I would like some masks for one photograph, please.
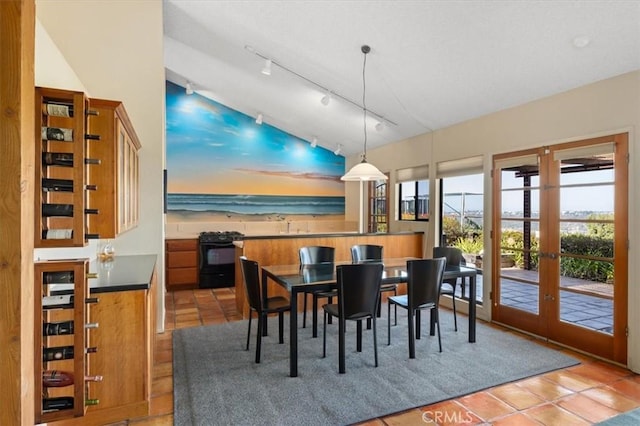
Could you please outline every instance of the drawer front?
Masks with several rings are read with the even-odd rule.
[[[167,272],[167,283],[170,287],[172,285],[187,284],[198,284],[198,272],[197,268],[180,268],[178,269],[169,269]]]
[[[198,245],[198,239],[175,239],[173,240],[166,240],[166,248],[167,252],[176,251],[197,251]]]
[[[198,253],[195,251],[180,251],[178,252],[166,252],[167,262],[167,267],[171,269],[172,268],[180,268],[191,267],[198,268]]]

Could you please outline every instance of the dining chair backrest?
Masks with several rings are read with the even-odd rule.
[[[259,267],[258,262],[248,259],[244,256],[240,256],[240,261],[242,273],[249,305],[252,308],[259,312],[262,312],[262,302],[259,277]]]
[[[380,286],[382,279],[383,265],[380,263],[363,263],[359,264],[347,264],[336,266],[336,273],[340,316],[349,319],[375,315],[377,311]]]
[[[332,263],[321,263],[319,264],[315,264],[301,265],[301,269],[304,282],[307,283],[319,281],[327,281],[332,279],[335,265]]]
[[[353,245],[351,248],[352,263],[356,263],[368,261],[382,261],[383,257],[383,246],[377,245],[363,244],[358,245]]]
[[[465,265],[466,263],[462,253],[462,250],[456,247],[433,247],[433,258],[446,257],[446,265],[455,266]],[[455,284],[457,279],[453,279],[445,280],[444,282]]]
[[[306,246],[299,249],[300,264],[303,265],[315,264],[324,263],[333,263],[335,259],[335,247],[319,246]]]
[[[415,310],[422,306],[433,304],[437,305],[439,302],[441,284],[446,264],[446,259],[445,257],[430,259],[419,259],[407,261],[407,290],[409,310]]]

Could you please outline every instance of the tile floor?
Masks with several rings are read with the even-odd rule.
[[[536,376],[454,399],[367,421],[360,425],[400,426],[411,425],[450,425],[454,424],[485,425],[587,425],[599,422],[623,412],[640,407],[640,376],[625,369],[602,362],[583,355],[567,351],[582,361],[581,365]],[[118,425],[173,425],[172,333],[173,329],[239,320],[235,307],[235,297],[233,289],[201,289],[171,292],[166,294],[166,331],[156,337],[155,359],[150,416],[123,422]]]

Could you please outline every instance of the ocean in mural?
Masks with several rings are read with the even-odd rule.
[[[310,143],[268,124],[268,116],[260,126],[254,118],[229,108],[198,94],[186,95],[185,89],[168,81],[166,87],[166,123],[167,205],[168,221],[187,219],[198,221],[215,221],[217,217],[224,219],[242,215],[242,220],[282,220],[283,216],[299,216],[312,217],[345,216],[344,183],[340,180],[345,168],[345,158],[321,147],[311,147]]]
[[[231,195],[209,194],[174,194],[168,193],[168,210],[174,212],[207,212],[228,215],[273,215],[276,220],[278,216],[303,215],[319,216],[343,214],[345,208],[344,197],[282,196]]]

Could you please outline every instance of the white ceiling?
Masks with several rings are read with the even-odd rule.
[[[362,106],[363,93],[361,44],[371,45],[366,68],[366,107],[396,124],[387,124],[381,132],[374,129],[377,120],[369,117],[367,147],[372,148],[434,130],[640,68],[640,1],[322,1],[238,1],[164,0],[165,63],[168,80],[183,86],[190,80],[196,92],[248,115],[264,114],[264,122],[308,141],[317,136],[319,145],[331,150],[341,143],[343,156],[362,153],[364,137],[363,110],[336,97],[326,107],[319,102],[325,93],[306,78]],[[266,62],[256,52],[282,65],[303,77],[296,76],[274,65],[270,77],[260,73]],[[584,48],[576,47],[576,40],[589,42]]]

